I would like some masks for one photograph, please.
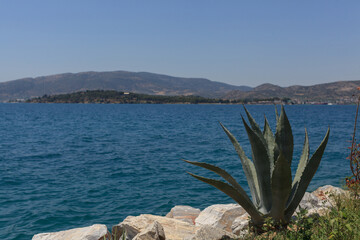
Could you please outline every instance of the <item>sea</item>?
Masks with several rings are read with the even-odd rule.
[[[1,103],[0,108],[0,239],[31,239],[34,234],[45,232],[52,232],[87,226],[98,223],[107,225],[109,229],[130,215],[150,214],[165,215],[174,205],[188,205],[202,209],[213,204],[233,203],[234,201],[213,187],[191,177],[188,172],[212,178],[218,178],[215,174],[184,162],[182,159],[211,163],[225,169],[237,179],[248,193],[248,188],[239,158],[219,123],[223,123],[236,137],[251,159],[251,148],[241,118],[245,113],[242,105],[136,104],[22,104]],[[285,109],[293,130],[294,140],[294,154],[292,168],[294,174],[301,154],[306,128],[309,135],[311,154],[315,151],[330,126],[330,137],[321,163],[308,189],[310,191],[327,184],[342,186],[346,176],[350,175],[349,155],[355,115],[356,105],[286,105]],[[273,131],[275,131],[275,113],[273,105],[247,105],[248,109],[258,123],[263,126],[265,114]]]

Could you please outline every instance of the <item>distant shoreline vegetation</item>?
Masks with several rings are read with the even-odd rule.
[[[199,96],[174,96],[154,95],[142,94],[127,92],[123,92],[111,90],[89,90],[67,94],[49,95],[45,95],[41,97],[32,98],[21,102],[30,103],[81,103],[86,104],[86,103],[109,104],[242,104],[246,103],[251,104],[251,103],[266,104],[279,103],[286,104],[291,102],[289,98],[281,98],[253,99],[249,100],[245,99],[234,100],[215,98],[207,98]],[[19,101],[11,101],[15,103]]]

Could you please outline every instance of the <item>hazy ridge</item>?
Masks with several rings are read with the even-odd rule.
[[[269,83],[258,86],[247,92],[235,90],[229,92],[223,97],[226,99],[262,99],[272,97],[289,98],[298,102],[318,101],[319,102],[333,102],[346,103],[350,102],[354,99],[353,95],[357,95],[360,93],[357,89],[360,85],[360,79],[355,81],[339,81],[330,83],[311,85],[313,86],[304,86],[296,85],[288,87],[282,87],[275,85]]]
[[[353,95],[358,94],[357,87],[360,86],[360,80],[350,81],[343,81],[307,86],[296,85],[288,87],[282,87],[268,83],[260,85],[254,88],[246,86],[237,86],[209,80],[204,78],[190,78],[176,77],[160,74],[144,72],[113,71],[109,72],[92,72],[68,73],[32,78],[26,78],[0,83],[0,101],[6,101],[18,99],[27,99],[47,95],[65,94],[88,90],[111,90],[155,95],[178,96],[188,96],[192,95],[210,98],[237,99],[262,99],[278,97],[279,98],[289,98],[298,103],[313,101],[347,103],[353,101]]]
[[[144,72],[113,71],[111,72],[92,72],[68,73],[32,78],[27,78],[0,83],[0,101],[6,101],[12,99],[24,99],[41,96],[45,94],[50,95],[77,92],[87,90],[111,90],[141,93],[155,95],[196,95],[206,97],[221,97],[231,90],[251,90],[251,87],[241,86],[235,86],[202,78],[189,78],[175,77],[159,74]]]

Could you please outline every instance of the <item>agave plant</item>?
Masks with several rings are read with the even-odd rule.
[[[302,152],[294,179],[292,179],[291,168],[293,149],[293,137],[291,127],[283,106],[281,108],[280,117],[275,107],[277,124],[275,136],[271,130],[265,115],[265,122],[263,132],[253,118],[244,106],[250,125],[250,127],[241,115],[251,145],[252,153],[252,161],[246,156],[244,151],[236,139],[224,125],[220,124],[232,143],[240,159],[249,187],[251,195],[251,200],[244,190],[232,176],[224,170],[216,166],[206,163],[183,160],[189,163],[209,170],[214,172],[229,183],[221,181],[207,178],[190,173],[189,174],[197,179],[213,186],[226,194],[243,207],[250,215],[252,224],[256,226],[261,226],[264,222],[266,218],[272,218],[276,225],[287,225],[305,193],[308,186],[318,167],[326,146],[329,136],[329,127],[323,140],[313,155],[309,158],[309,141],[307,132],[305,127],[305,139]]]

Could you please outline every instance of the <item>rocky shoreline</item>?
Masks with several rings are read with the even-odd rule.
[[[161,216],[146,214],[142,214],[139,216],[128,216],[120,223],[112,227],[112,232],[110,233],[105,225],[97,224],[88,227],[71,229],[64,231],[49,233],[41,233],[33,236],[32,240],[119,240],[123,233],[126,232],[127,240],[209,240],[232,239],[238,239],[247,234],[249,216],[241,206],[237,204],[216,204],[208,207],[203,210],[198,209],[188,206],[174,206],[166,216]],[[308,215],[312,215],[316,214],[321,215],[325,214],[334,204],[330,196],[333,194],[345,194],[345,191],[340,188],[328,185],[316,189],[313,193],[306,192],[296,212],[302,208],[308,210]]]

